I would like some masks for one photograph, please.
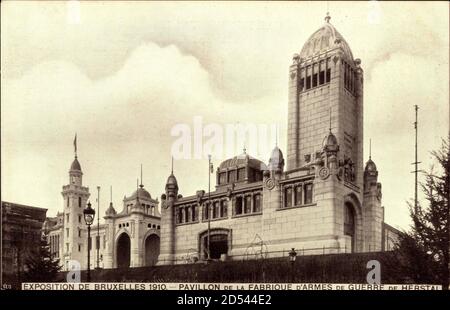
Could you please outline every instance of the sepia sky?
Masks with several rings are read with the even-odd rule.
[[[109,186],[113,187],[113,201],[117,211],[122,210],[122,198],[135,190],[141,162],[143,166],[143,183],[154,198],[161,196],[170,170],[171,147],[175,139],[170,130],[181,123],[193,128],[194,116],[201,116],[204,124],[278,124],[278,144],[286,155],[286,138],[288,69],[294,53],[298,53],[309,36],[323,24],[328,5],[332,23],[349,43],[355,57],[361,59],[365,74],[364,107],[365,162],[368,157],[368,138],[372,138],[372,158],[377,165],[382,186],[386,223],[405,229],[410,225],[406,201],[413,197],[414,130],[414,104],[419,104],[419,158],[422,169],[428,170],[432,164],[430,151],[439,147],[441,139],[449,132],[449,10],[447,2],[276,2],[99,2],[33,2],[2,1],[1,10],[1,200],[48,208],[47,216],[54,216],[63,206],[61,187],[68,183],[68,171],[73,158],[73,138],[78,134],[78,156],[84,174],[83,183],[90,188],[92,203],[97,196],[96,185],[101,186],[101,215],[109,204]],[[208,187],[208,167],[205,159],[175,160],[174,170],[182,195],[187,196]],[[249,153],[267,162],[270,154],[254,154],[250,148]],[[213,159],[215,167],[226,158]]]

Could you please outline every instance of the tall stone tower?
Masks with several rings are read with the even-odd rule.
[[[75,153],[75,158],[71,165],[69,172],[69,184],[63,186],[62,193],[64,201],[64,224],[63,239],[64,241],[62,245],[63,249],[63,262],[66,270],[67,266],[68,260],[78,260],[79,262],[83,262],[86,251],[85,233],[86,227],[83,216],[83,210],[90,195],[89,188],[82,185],[82,174],[81,166],[77,158],[76,151]],[[82,266],[84,269],[86,266]]]
[[[299,168],[313,162],[320,157],[324,139],[329,131],[333,132],[339,142],[340,150],[337,160],[351,164],[354,168],[352,183],[359,187],[363,186],[363,71],[360,66],[360,59],[354,59],[350,47],[341,35],[330,22],[330,16],[327,15],[323,26],[311,35],[304,45],[300,53],[294,55],[289,71],[288,118],[288,139],[287,166],[288,170]]]
[[[175,232],[174,209],[174,204],[178,198],[178,186],[177,181],[173,173],[173,167],[172,171],[166,182],[165,191],[161,198],[162,202],[161,213],[161,243],[160,253],[157,264],[161,265],[174,264],[175,239]]]

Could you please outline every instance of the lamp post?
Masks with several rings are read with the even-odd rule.
[[[211,167],[211,155],[208,155],[209,164],[208,165],[208,202],[207,207],[208,221],[207,240],[207,262],[210,262],[211,258],[210,253],[210,227],[211,209],[210,190],[210,185]]]
[[[99,229],[100,221],[99,223],[100,215],[100,209],[99,211],[100,204],[99,199],[100,201],[100,186],[97,186],[98,193],[97,202],[97,210],[98,214],[97,221],[97,228],[96,245],[97,263],[96,269],[100,269],[100,259],[99,255],[100,243],[100,227]]]
[[[93,223],[95,215],[95,210],[91,208],[91,204],[92,203],[88,202],[87,207],[83,210],[84,218],[86,224],[88,229],[88,238],[87,259],[87,282],[90,282],[90,254],[91,242],[90,231],[90,227]]]
[[[291,282],[294,282],[294,264],[296,260],[297,252],[296,254],[295,248],[292,248],[290,252],[289,253],[289,259],[291,267]]]

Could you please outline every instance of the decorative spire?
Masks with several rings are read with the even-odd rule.
[[[173,155],[171,158],[171,173],[173,176]]]
[[[110,203],[112,206],[112,184],[110,187]]]
[[[137,181],[136,186],[137,184],[136,196],[137,204],[139,201],[139,180],[137,177]]]
[[[371,158],[371,139],[369,139],[369,161]]]
[[[325,18],[324,18],[327,23],[329,23],[329,22],[331,18],[331,16],[330,16],[328,11]]]
[[[75,134],[74,143],[73,141],[74,145],[74,150],[75,158],[77,158],[77,133]]]
[[[142,174],[143,176],[142,163],[141,165],[141,184],[138,186],[142,188],[144,187],[142,178],[143,178]]]
[[[332,120],[331,122],[332,109],[330,105],[329,112],[329,131],[331,134],[331,128],[332,126],[331,124]]]
[[[275,142],[277,148],[278,146],[278,124],[276,124],[276,144]]]
[[[246,151],[245,143],[243,149],[243,154],[246,155],[247,154]]]

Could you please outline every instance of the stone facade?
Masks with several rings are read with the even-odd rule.
[[[248,259],[261,257],[284,256],[293,248],[302,254],[344,253],[378,251],[385,249],[385,235],[396,234],[384,222],[384,213],[381,204],[381,184],[377,182],[378,172],[372,160],[363,165],[363,73],[360,59],[354,59],[348,44],[331,24],[327,15],[325,24],[310,37],[299,54],[295,54],[289,70],[288,101],[288,129],[287,170],[285,170],[283,153],[278,147],[274,149],[267,165],[245,153],[224,161],[216,171],[216,187],[213,192],[197,191],[196,195],[186,197],[180,196],[176,178],[172,172],[166,186],[166,193],[162,195],[162,231],[160,264],[175,264],[207,259]]]

